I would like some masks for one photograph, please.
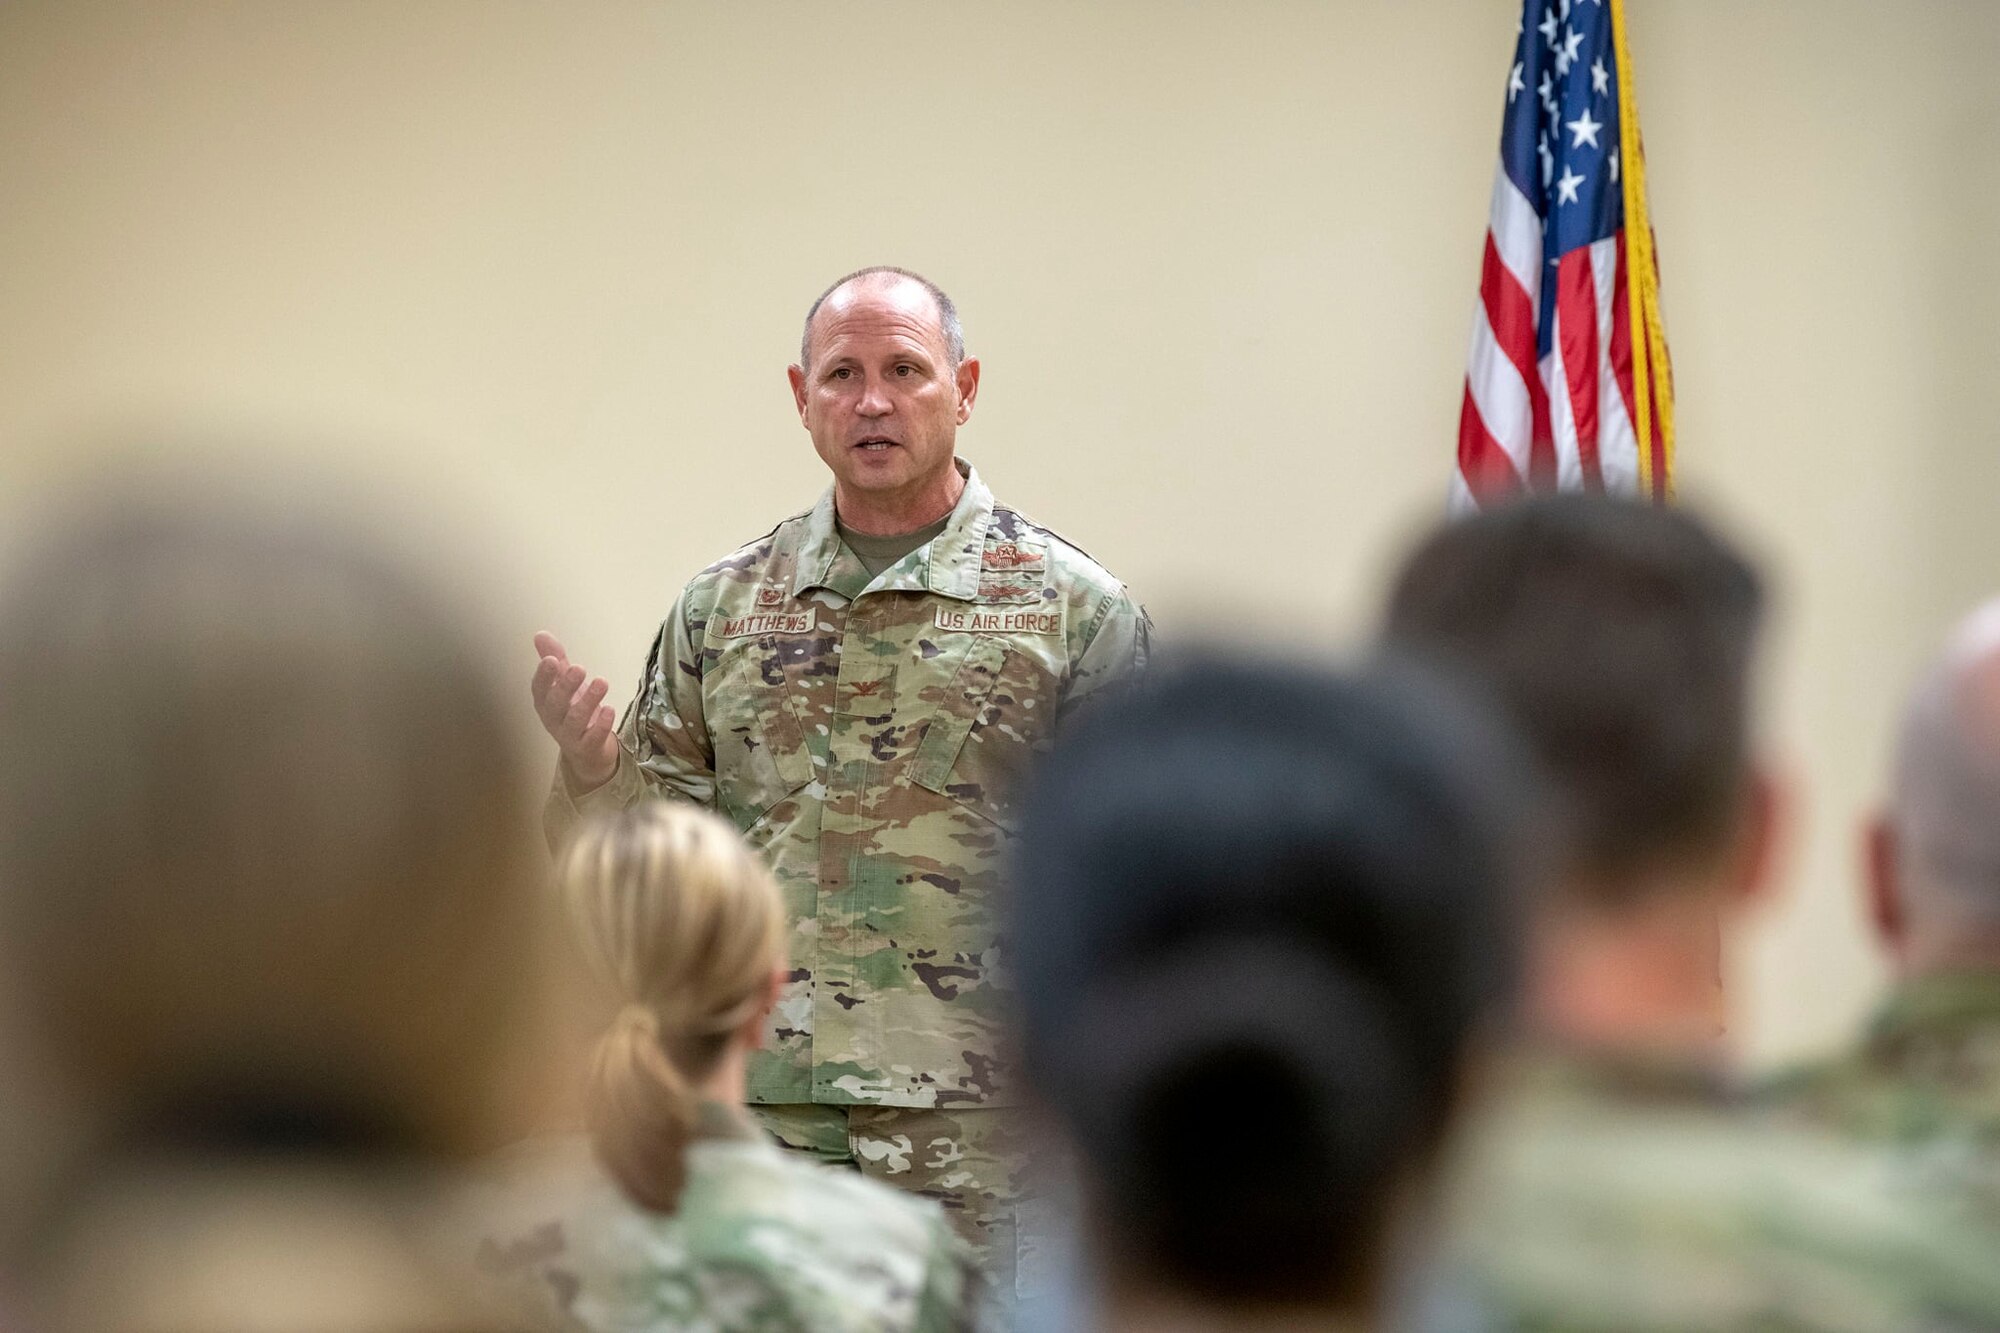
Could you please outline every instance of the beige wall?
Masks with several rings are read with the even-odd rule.
[[[424,510],[494,517],[486,529],[439,518],[436,541],[479,554],[518,634],[547,624],[627,689],[652,626],[687,573],[813,499],[821,479],[782,382],[804,303],[832,274],[869,261],[916,265],[954,290],[987,370],[979,412],[961,443],[1002,493],[1082,543],[1138,588],[1167,636],[1326,648],[1364,630],[1396,551],[1442,504],[1515,9],[1507,0],[849,5],[779,3],[613,5],[21,3],[0,9],[0,486],[20,505],[79,458],[79,431],[159,419],[270,429],[268,449],[335,458]],[[1630,0],[1678,374],[1685,491],[1722,504],[1773,563],[1783,598],[1772,677],[1774,740],[1802,784],[1785,904],[1748,956],[1748,1045],[1765,1058],[1832,1040],[1859,1015],[1878,977],[1851,907],[1850,823],[1878,786],[1893,696],[1953,612],[2000,581],[2000,441],[1981,401],[1999,334],[2000,109],[1988,68],[2000,49],[2000,6]]]

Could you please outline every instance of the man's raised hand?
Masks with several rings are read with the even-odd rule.
[[[589,789],[602,785],[616,773],[619,757],[615,710],[603,703],[609,687],[605,678],[590,678],[582,667],[571,664],[561,643],[550,633],[540,632],[533,640],[540,658],[532,680],[533,702],[542,724],[558,745],[564,762],[579,788]]]

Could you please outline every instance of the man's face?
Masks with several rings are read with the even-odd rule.
[[[810,366],[790,368],[790,378],[801,419],[842,490],[881,499],[920,493],[953,466],[955,428],[969,418],[978,386],[978,361],[968,357],[954,368],[935,302],[923,287],[906,279],[859,279],[829,296],[813,319]]]

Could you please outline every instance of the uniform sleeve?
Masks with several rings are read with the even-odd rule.
[[[1103,600],[1094,619],[1094,626],[1072,670],[1057,713],[1058,726],[1068,722],[1078,713],[1136,681],[1147,665],[1151,649],[1152,624],[1145,610],[1122,586]]]
[[[617,769],[605,783],[584,793],[577,790],[565,765],[559,762],[544,809],[544,830],[553,849],[577,821],[590,814],[622,809],[648,797],[684,799],[700,805],[713,806],[715,791],[713,750],[702,698],[702,665],[687,592],[683,592],[654,639],[637,691],[621,719],[618,732],[620,751]]]

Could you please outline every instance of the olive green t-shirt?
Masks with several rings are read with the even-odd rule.
[[[860,561],[871,577],[878,576],[908,554],[933,540],[944,530],[951,517],[949,513],[936,522],[911,532],[881,536],[860,533],[837,521],[836,526],[840,538]]]

